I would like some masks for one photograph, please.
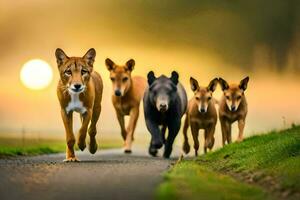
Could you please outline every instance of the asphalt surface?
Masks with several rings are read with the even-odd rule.
[[[44,200],[50,200],[87,199],[119,199],[126,200],[143,199],[141,200],[154,199],[155,188],[163,180],[162,173],[168,169],[172,163],[176,162],[176,156],[171,159],[167,160],[160,157],[153,158],[149,156],[146,151],[138,150],[134,150],[132,155],[125,155],[121,149],[116,149],[112,150],[105,150],[99,151],[93,156],[86,151],[77,153],[78,157],[82,162],[76,163],[63,163],[64,154],[57,154],[27,157],[21,157],[5,159],[0,159],[0,200],[12,200],[16,199],[21,200],[33,199]]]

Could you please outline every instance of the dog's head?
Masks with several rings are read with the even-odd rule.
[[[249,81],[249,77],[247,77],[242,80],[241,80],[239,84],[231,84],[229,85],[224,79],[220,78],[219,77],[219,82],[224,93],[226,103],[229,110],[233,112],[237,111],[241,102],[242,98],[244,98],[244,93],[247,88],[248,83]]]
[[[192,77],[190,79],[190,84],[191,88],[194,93],[194,97],[196,101],[198,108],[199,112],[202,113],[206,113],[208,108],[209,102],[211,101],[213,92],[214,92],[218,83],[218,78],[216,78],[212,80],[211,81],[207,87],[200,87],[197,80]]]
[[[119,96],[124,96],[130,87],[132,83],[131,82],[131,73],[133,70],[135,65],[135,61],[132,59],[128,60],[125,65],[116,65],[111,59],[107,58],[105,61],[106,65],[107,68],[110,73],[110,78],[112,82],[113,86],[114,95]]]
[[[88,50],[86,54],[82,57],[68,57],[64,51],[62,49],[58,48],[55,53],[58,67],[60,73],[60,77],[62,82],[70,94],[79,93],[83,92],[86,88],[93,70],[93,64],[95,59],[96,53],[95,49],[92,48]]]
[[[148,80],[149,90],[149,95],[151,103],[155,106],[158,111],[163,113],[164,112],[168,111],[168,110],[173,103],[176,98],[177,92],[177,88],[178,80],[179,76],[177,72],[173,71],[170,78],[167,77],[163,75],[159,76],[161,77],[156,78],[153,71],[150,71],[147,76]]]

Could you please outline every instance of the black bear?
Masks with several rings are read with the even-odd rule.
[[[175,139],[179,131],[181,124],[181,117],[185,114],[187,107],[187,96],[184,87],[180,84],[178,80],[179,76],[177,72],[173,71],[170,78],[169,78],[164,75],[159,76],[161,77],[156,78],[153,71],[150,71],[147,76],[148,82],[149,87],[146,89],[143,100],[144,104],[144,112],[146,124],[148,130],[152,136],[149,148],[149,152],[152,156],[156,156],[159,149],[165,144],[164,154],[162,155],[166,158],[169,158],[172,151],[172,146]],[[166,140],[165,136],[165,132],[168,127],[168,135]]]

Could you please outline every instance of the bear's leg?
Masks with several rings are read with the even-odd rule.
[[[163,125],[161,131],[162,134],[161,134],[163,142],[164,145],[166,141],[165,136],[167,126],[165,125]]]
[[[152,144],[152,139],[151,139],[149,147],[149,150],[148,151],[151,156],[156,157],[158,152],[157,148],[155,148]]]
[[[163,143],[161,135],[161,130],[159,129],[159,125],[155,122],[151,120],[147,119],[146,121],[146,125],[148,130],[151,134],[152,136],[151,143],[150,145],[154,148],[158,149],[162,147],[163,145]]]
[[[168,128],[169,132],[165,146],[164,154],[164,158],[169,158],[172,152],[172,147],[175,139],[179,131],[181,122],[179,121],[181,120],[176,120],[175,122],[175,120],[170,124],[169,123]]]

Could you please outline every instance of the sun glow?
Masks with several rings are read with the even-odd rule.
[[[24,64],[21,70],[20,75],[21,82],[28,88],[34,90],[40,90],[46,88],[51,82],[53,78],[53,74],[52,69],[48,63],[42,60],[38,59],[32,59],[34,60],[30,60]]]

